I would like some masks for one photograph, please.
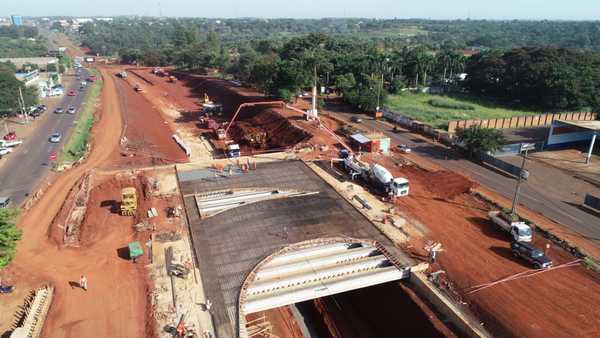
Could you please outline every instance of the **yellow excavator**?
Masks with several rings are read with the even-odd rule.
[[[127,187],[122,189],[121,194],[122,194],[121,211],[121,215],[126,216],[135,216],[137,209],[137,202],[136,189],[133,187]]]

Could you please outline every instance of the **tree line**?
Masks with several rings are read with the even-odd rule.
[[[385,48],[399,48],[425,44],[435,49],[475,47],[485,49],[507,49],[530,46],[548,46],[579,49],[600,50],[600,23],[596,21],[532,21],[512,20],[508,21],[490,20],[444,20],[398,19],[383,20],[362,18],[350,19],[335,18],[313,19],[266,19],[250,18],[228,19],[188,18],[171,19],[143,18],[118,18],[111,22],[88,23],[81,28],[87,38],[83,42],[94,51],[103,55],[116,53],[119,49],[128,47],[139,48],[153,48],[165,46],[180,25],[187,26],[201,32],[215,32],[227,46],[255,39],[287,39],[312,33],[321,33],[336,37],[346,37],[375,42]]]
[[[221,38],[223,29],[205,31],[200,29],[198,22],[208,25],[209,19],[162,20],[157,23],[145,21],[122,21],[84,25],[81,31],[82,40],[86,46],[116,53],[120,56],[122,62],[154,66],[172,65],[184,69],[198,70],[210,67],[231,75],[249,85],[255,86],[270,95],[288,99],[315,85],[337,91],[347,102],[361,110],[372,111],[384,105],[387,95],[399,93],[402,89],[431,86],[437,86],[446,91],[451,90],[477,95],[497,98],[504,102],[534,109],[565,110],[570,109],[597,108],[598,64],[599,53],[583,49],[571,49],[548,46],[507,49],[481,49],[479,54],[468,58],[452,45],[458,44],[449,40],[437,46],[430,44],[415,44],[408,46],[386,47],[376,39],[364,39],[336,34],[311,33],[295,37],[263,39],[257,38],[231,43]],[[494,31],[489,27],[515,26],[532,28],[529,22],[497,22],[411,21],[436,27],[437,31],[457,29],[457,26],[480,27],[481,33]],[[393,20],[375,20],[361,24],[366,31],[389,30],[397,23]],[[537,24],[562,26],[567,32],[569,27],[587,27],[587,31],[594,32],[593,23],[565,23],[543,22]],[[286,22],[300,25],[303,20],[265,22],[262,28]],[[466,82],[454,81],[456,73],[468,73]],[[331,19],[333,23],[348,22],[343,19]]]
[[[21,57],[34,57],[46,55],[47,51],[45,40],[39,36],[38,30],[36,27],[26,26],[0,26],[0,58]]]
[[[472,93],[511,101],[528,106],[538,107],[550,110],[598,110],[600,106],[600,57],[599,53],[549,47],[530,47],[514,49],[506,52],[488,52],[472,57],[465,70],[469,74],[464,84],[466,89]]]
[[[19,89],[21,89],[25,103],[27,107],[35,105],[37,102],[37,87],[34,86],[30,87],[26,87],[24,83],[18,80],[14,75],[17,70],[16,66],[8,61],[4,63],[0,63],[0,113],[6,114],[8,113],[12,114],[18,111],[20,106],[19,103]]]

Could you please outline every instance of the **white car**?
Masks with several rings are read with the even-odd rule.
[[[12,149],[10,148],[0,148],[0,156],[3,156],[8,154],[12,152]]]
[[[70,106],[67,111],[68,114],[75,114],[76,112],[76,108],[72,106]]]
[[[59,143],[61,140],[62,139],[62,135],[59,133],[54,133],[50,136],[49,141],[49,142],[54,143]]]
[[[400,144],[402,145],[398,145],[399,151],[403,153],[411,153],[412,150],[411,149],[408,145],[404,144]]]

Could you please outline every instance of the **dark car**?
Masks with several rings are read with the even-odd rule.
[[[552,260],[548,257],[541,251],[535,247],[531,244],[526,242],[511,242],[511,249],[513,253],[516,257],[520,257],[528,262],[538,269],[544,269],[552,267]]]
[[[352,116],[351,118],[351,122],[358,123],[362,123],[362,119],[360,117],[356,116]]]

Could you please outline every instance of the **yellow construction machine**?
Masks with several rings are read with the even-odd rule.
[[[136,212],[137,208],[137,202],[136,189],[133,187],[127,187],[122,189],[121,194],[122,194],[121,211],[121,215],[126,216],[134,216]]]

